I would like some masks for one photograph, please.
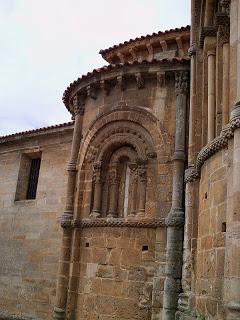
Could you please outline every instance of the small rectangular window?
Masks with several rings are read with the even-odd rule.
[[[15,197],[15,201],[35,199],[36,197],[38,180],[41,160],[41,153],[39,152],[27,152],[22,154],[21,158],[18,178],[17,185],[16,193]]]
[[[35,159],[32,159],[31,161],[30,174],[28,186],[27,195],[26,199],[35,199],[36,197],[37,186],[39,174],[41,159],[39,158]]]

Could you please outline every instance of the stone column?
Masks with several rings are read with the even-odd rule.
[[[131,175],[132,183],[132,200],[130,216],[135,216],[137,212],[137,198],[138,180],[137,169],[137,165],[135,164],[130,164]]]
[[[215,50],[210,50],[207,52],[208,64],[208,143],[212,141],[214,139],[215,135],[215,89],[216,91],[215,85],[216,87],[215,78]]]
[[[145,214],[146,197],[147,179],[147,165],[146,167],[147,161],[145,160],[140,160],[138,163],[138,169],[139,187],[139,197],[138,210],[137,215],[140,216],[144,216]]]
[[[175,143],[175,151],[172,159],[173,163],[173,176],[172,199],[172,208],[166,220],[167,230],[167,238],[165,278],[164,286],[163,309],[163,320],[174,320],[178,302],[178,296],[180,292],[181,284],[182,260],[183,232],[184,217],[183,200],[183,195],[184,189],[183,184],[184,172],[185,150],[186,111],[187,107],[188,79],[188,72],[184,71],[175,73],[176,81],[175,85],[176,91],[176,120]]]
[[[102,192],[102,188],[101,169],[101,162],[98,162],[94,164],[94,199],[93,208],[91,213],[91,217],[96,218],[101,216],[101,208]]]
[[[61,225],[63,229],[63,233],[62,240],[61,249],[57,279],[56,298],[54,310],[54,317],[60,319],[64,319],[66,310],[67,294],[68,283],[69,275],[69,268],[71,252],[71,246],[72,234],[71,223],[73,219],[74,195],[76,176],[77,171],[76,167],[81,140],[82,132],[82,124],[84,112],[84,102],[80,97],[76,95],[73,100],[73,112],[75,116],[75,119],[73,135],[71,153],[70,160],[67,168],[68,172],[67,190],[66,197],[66,203],[64,213],[61,219]]]
[[[223,70],[222,89],[222,126],[225,126],[229,121],[229,44],[230,43],[226,42],[224,43],[223,44]]]
[[[118,199],[119,183],[119,179],[117,169],[117,164],[115,163],[113,164],[112,164],[110,168],[109,181],[109,207],[107,216],[110,217],[116,217],[118,213],[117,214],[118,204]]]
[[[184,232],[183,255],[182,278],[182,292],[179,296],[179,310],[184,311],[189,308],[191,293],[192,272],[193,250],[195,248],[192,248],[193,238],[197,236],[193,234],[194,199],[196,196],[194,181],[197,176],[197,172],[194,166],[195,161],[194,150],[194,145],[195,139],[194,135],[195,127],[195,122],[196,114],[194,113],[196,94],[196,50],[194,45],[192,45],[189,50],[189,55],[191,58],[190,100],[189,123],[189,127],[188,132],[189,136],[188,153],[188,167],[185,173],[185,180],[186,184],[185,193],[185,219]],[[194,224],[197,224],[196,218]]]

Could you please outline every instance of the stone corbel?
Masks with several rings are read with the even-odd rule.
[[[179,56],[183,56],[184,54],[182,40],[182,39],[180,36],[175,38],[178,48]]]
[[[144,81],[144,79],[141,73],[137,73],[136,72],[135,77],[137,84],[138,89],[143,89],[145,84]]]
[[[160,44],[161,46],[163,51],[167,51],[168,49],[168,45],[166,41],[167,40],[160,40]]]
[[[133,61],[137,61],[138,60],[136,50],[132,48],[131,49],[130,47],[129,52],[132,57]]]
[[[88,85],[86,89],[87,91],[87,96],[95,100],[97,99],[97,89],[95,85]]]
[[[124,56],[122,52],[118,52],[117,55],[121,63],[124,64],[125,61]]]
[[[153,59],[153,48],[151,43],[150,42],[146,44],[146,45],[148,52],[149,58],[148,56],[148,61],[152,61]]]
[[[111,84],[110,82],[105,80],[101,80],[100,83],[100,88],[104,91],[106,95],[109,95],[111,88]]]
[[[120,88],[123,92],[126,88],[126,81],[125,77],[121,76],[117,76],[117,84]]]
[[[157,85],[160,87],[165,87],[165,72],[157,72]]]

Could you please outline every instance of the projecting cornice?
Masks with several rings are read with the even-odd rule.
[[[160,59],[170,54],[177,57],[182,57],[187,54],[187,50],[189,46],[190,36],[190,27],[188,24],[187,26],[168,30],[159,32],[129,40],[104,50],[100,50],[99,52],[102,56],[107,62],[116,64],[136,61],[140,62],[145,59],[151,61],[154,59]]]
[[[77,93],[83,99],[89,98],[96,99],[99,92],[103,90],[105,95],[109,95],[114,87],[118,86],[122,90],[126,90],[128,79],[133,79],[136,83],[136,88],[143,89],[145,85],[145,79],[151,75],[155,75],[157,80],[158,85],[164,85],[165,83],[164,75],[166,71],[172,71],[189,70],[189,57],[184,57],[182,58],[178,58],[158,60],[138,62],[104,66],[103,68],[96,69],[77,79],[77,80],[70,84],[63,94],[63,101],[69,112],[73,113],[73,98]]]

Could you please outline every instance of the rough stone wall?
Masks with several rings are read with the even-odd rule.
[[[199,203],[198,234],[196,262],[195,268],[196,274],[196,306],[198,313],[209,317],[209,319],[223,319],[223,300],[225,245],[226,220],[227,202],[227,179],[229,174],[228,170],[229,160],[228,149],[223,149],[206,161],[202,168],[199,192]]]
[[[78,293],[77,319],[86,319],[92,320],[99,319],[103,320],[108,319],[150,319],[153,312],[158,312],[162,305],[163,277],[162,271],[164,267],[165,239],[158,239],[158,249],[156,253],[156,231],[152,229],[116,228],[91,228],[82,231],[80,237],[80,276]],[[164,229],[161,229],[161,235],[165,234]]]
[[[50,319],[54,302],[56,281],[56,272],[58,264],[61,230],[60,232],[59,219],[62,213],[65,200],[66,182],[66,167],[69,156],[72,130],[70,132],[54,136],[48,135],[10,143],[0,146],[0,250],[1,254],[0,263],[0,315],[27,316],[36,319]],[[27,150],[35,150],[40,148],[42,152],[41,163],[36,199],[30,200],[14,201],[18,178],[21,154]]]

